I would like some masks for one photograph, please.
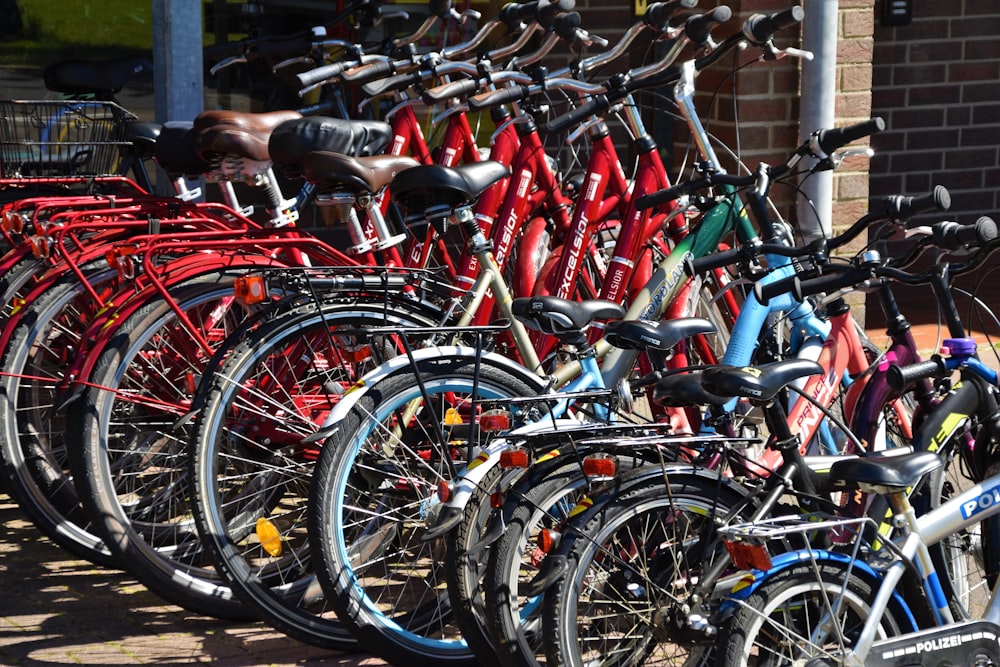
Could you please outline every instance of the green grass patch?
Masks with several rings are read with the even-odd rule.
[[[75,58],[94,59],[141,53],[151,54],[153,35],[151,2],[131,0],[18,0],[21,30],[18,36],[10,35],[0,43],[0,61],[6,64],[43,65],[56,59]]]

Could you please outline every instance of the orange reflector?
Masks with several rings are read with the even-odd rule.
[[[444,416],[444,426],[455,426],[463,424],[463,420],[461,414],[454,408],[448,408]]]
[[[51,245],[51,240],[46,236],[34,236],[30,239],[33,255],[38,259],[42,259],[50,257]]]
[[[279,531],[273,522],[266,518],[262,517],[256,521],[255,530],[261,545],[267,553],[274,557],[280,556],[283,550],[283,543]]]
[[[764,545],[760,544],[754,544],[742,541],[733,541],[723,540],[733,564],[739,569],[744,570],[754,569],[765,570],[770,569],[772,564],[768,553]]]
[[[583,472],[590,478],[614,479],[617,469],[617,463],[616,459],[606,454],[602,454],[598,453],[589,455],[583,459]]]
[[[511,421],[511,416],[509,412],[504,410],[497,409],[495,410],[489,410],[482,413],[479,418],[479,426],[481,431],[486,432],[491,432],[506,431],[510,429]]]
[[[561,538],[561,533],[552,529],[543,529],[538,533],[537,544],[541,551],[548,554],[555,550],[558,545]]]
[[[500,466],[503,468],[527,468],[529,463],[528,450],[521,448],[514,448],[503,451],[500,456]]]
[[[267,287],[263,276],[257,275],[238,276],[234,281],[234,291],[236,298],[247,305],[259,303],[267,299]]]
[[[438,498],[442,502],[447,503],[451,498],[453,494],[453,487],[450,481],[443,480],[438,482],[437,489]]]
[[[22,234],[26,223],[26,217],[14,211],[5,211],[0,219],[0,223],[5,231],[12,234]]]

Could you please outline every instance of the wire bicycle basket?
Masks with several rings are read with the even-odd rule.
[[[131,128],[136,116],[113,102],[84,100],[36,101],[0,100],[0,177],[14,179],[65,177],[94,177],[120,174],[127,166],[126,154],[133,147],[130,138]]]

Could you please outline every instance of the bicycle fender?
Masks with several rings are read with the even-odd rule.
[[[417,350],[410,355],[400,355],[369,371],[344,393],[338,402],[330,412],[320,429],[301,440],[305,444],[314,443],[329,438],[336,430],[340,421],[367,393],[375,384],[395,373],[410,372],[414,367],[426,362],[433,362],[448,359],[466,358],[472,362],[481,362],[485,361],[502,368],[527,384],[534,384],[540,394],[546,385],[544,379],[517,363],[494,352],[477,352],[475,348],[464,346],[435,346]]]
[[[735,610],[739,603],[747,599],[764,583],[771,577],[802,563],[823,562],[836,562],[851,566],[853,570],[868,577],[873,581],[879,581],[880,577],[866,562],[854,560],[849,555],[823,550],[796,550],[780,554],[772,558],[772,567],[767,570],[750,570],[737,581],[723,599],[719,612],[723,617]],[[905,612],[912,627],[916,628],[917,624],[908,605],[898,591],[893,591],[893,598]]]

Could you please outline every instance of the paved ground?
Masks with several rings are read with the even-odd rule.
[[[67,559],[64,552],[38,533],[6,495],[0,494],[0,666],[113,665],[157,665],[163,667],[205,663],[226,667],[316,665],[352,667],[386,665],[382,661],[366,656],[339,654],[303,645],[259,624],[235,624],[197,616],[163,602],[122,573],[96,568],[85,561]]]

